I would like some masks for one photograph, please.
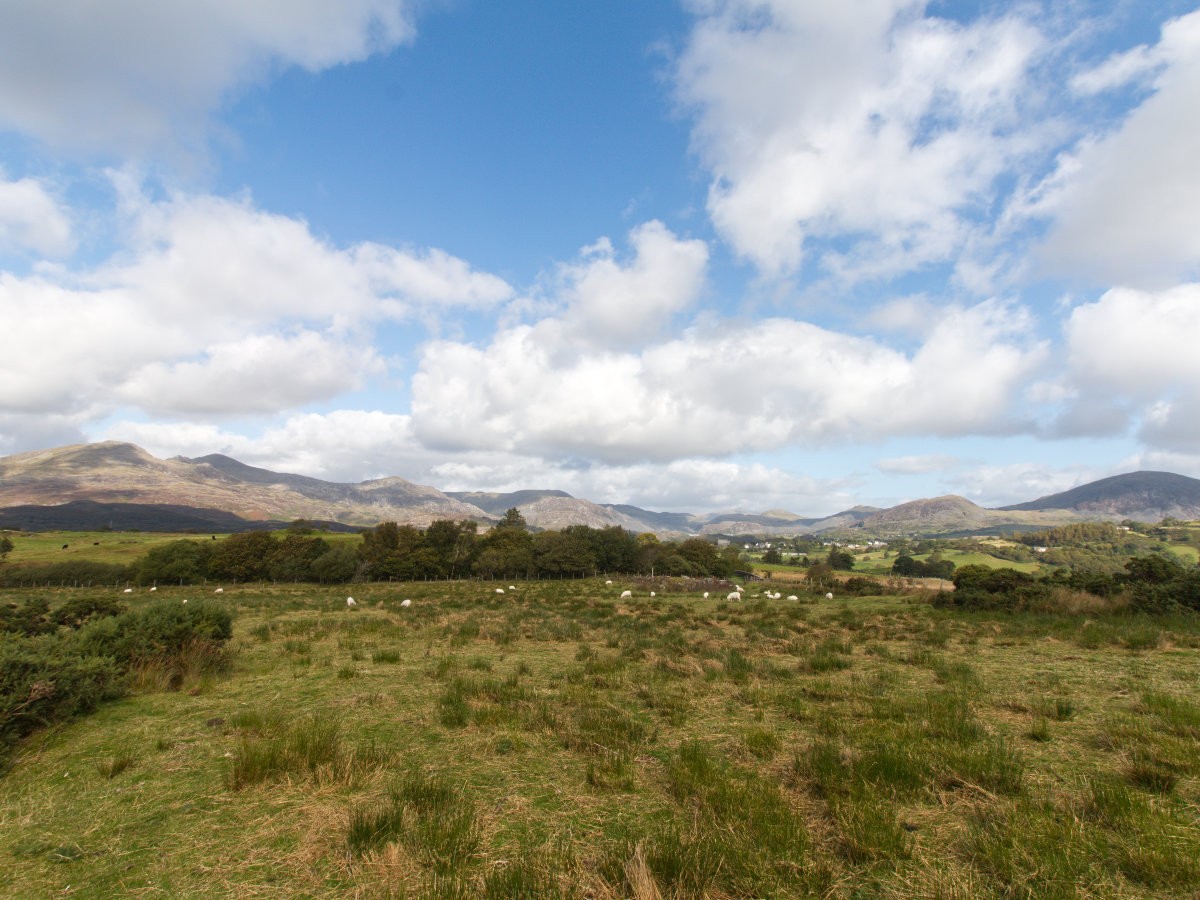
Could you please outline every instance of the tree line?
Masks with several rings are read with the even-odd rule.
[[[558,531],[532,532],[518,510],[512,508],[494,528],[482,534],[473,520],[437,520],[424,529],[388,521],[363,532],[357,545],[344,542],[332,543],[304,526],[290,529],[280,536],[263,530],[230,535],[221,541],[182,539],[154,547],[128,568],[99,565],[105,572],[88,570],[87,576],[99,582],[103,576],[148,585],[156,583],[196,584],[208,581],[250,582],[255,581],[338,583],[372,581],[471,578],[527,578],[584,577],[603,573],[728,578],[745,565],[736,546],[721,548],[700,537],[677,542],[659,541],[655,535],[632,533],[618,526],[599,528],[576,524]],[[38,573],[53,581],[64,573]]]

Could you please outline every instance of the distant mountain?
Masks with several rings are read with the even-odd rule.
[[[447,493],[394,476],[350,484],[261,469],[220,454],[162,460],[129,443],[105,442],[0,457],[0,528],[136,528],[160,530],[242,530],[247,527],[269,527],[301,518],[348,527],[370,527],[384,521],[424,526],[437,519],[471,519],[487,525],[515,506],[532,527],[557,530],[574,524],[598,528],[617,526],[636,532],[652,531],[669,540],[690,536],[785,536],[802,534],[896,536],[979,534],[1047,527],[1076,521],[1134,519],[1157,521],[1163,518],[1200,519],[1200,480],[1164,472],[1139,472],[1112,477],[1034,501],[998,509],[985,509],[958,495],[916,500],[885,509],[860,505],[828,517],[806,518],[779,509],[761,513],[723,512],[706,515],[651,511],[627,504],[598,504],[554,489]]]
[[[282,528],[290,524],[282,521],[268,522],[248,520],[222,510],[163,504],[103,503],[86,500],[76,500],[58,505],[23,505],[0,509],[0,529],[24,531],[66,530],[99,531],[203,532],[228,533],[267,528]],[[356,532],[355,527],[329,521],[309,520],[313,527],[331,531]]]
[[[473,505],[498,518],[503,516],[510,508],[522,508],[548,497],[573,499],[570,494],[560,490],[547,490],[530,489],[513,492],[500,493],[486,492],[445,492],[446,496],[464,503]]]
[[[424,526],[437,519],[490,518],[482,509],[450,498],[431,487],[417,485],[400,478],[384,478],[355,485],[327,482],[303,476],[280,474],[252,467],[221,455],[161,460],[130,443],[106,442],[0,457],[0,509],[21,506],[56,506],[82,500],[103,504],[162,505],[211,511],[219,510],[249,521],[288,521],[301,518],[367,526],[390,520]]]
[[[1105,478],[1062,492],[1017,505],[1003,507],[1004,510],[1069,510],[1082,514],[1109,518],[1156,522],[1166,517],[1190,520],[1200,519],[1200,480],[1168,472],[1140,471]]]

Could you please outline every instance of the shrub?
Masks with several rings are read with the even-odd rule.
[[[119,696],[123,690],[120,669],[111,657],[93,655],[83,656],[69,652],[64,639],[51,635],[32,637],[0,634],[0,754],[4,753],[15,741],[39,727],[69,718],[91,710],[101,701]]]

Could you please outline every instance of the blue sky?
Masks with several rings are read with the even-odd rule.
[[[1149,468],[1200,475],[1200,12],[1193,3],[700,0],[649,3],[324,0],[172,4],[130,0],[103,4],[0,4],[0,454],[102,439],[132,440],[161,456],[225,452],[251,464],[349,482],[392,474],[448,490],[558,487],[589,499],[673,510],[786,509],[806,516],[955,492],[988,506],[1021,501],[1118,472]]]

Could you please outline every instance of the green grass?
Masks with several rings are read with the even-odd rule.
[[[180,691],[146,690],[20,743],[0,784],[0,864],[7,896],[156,894],[172,896],[668,897],[1041,896],[1178,897],[1200,892],[1200,695],[1200,620],[1194,617],[1005,616],[934,609],[909,597],[847,599],[828,604],[704,601],[688,594],[622,603],[599,581],[524,583],[517,595],[496,596],[488,583],[355,585],[356,611],[344,608],[345,591],[310,586],[228,587],[221,600],[236,612],[231,672]],[[157,597],[212,597],[201,589],[162,588]],[[78,594],[64,589],[46,594],[54,605]]]

